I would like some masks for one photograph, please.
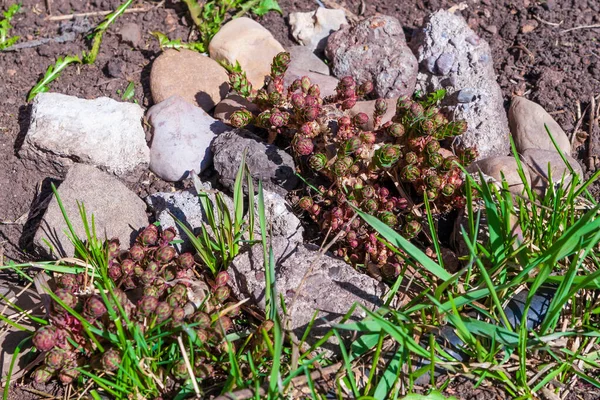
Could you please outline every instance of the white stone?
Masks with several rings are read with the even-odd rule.
[[[468,125],[467,132],[457,138],[457,142],[469,147],[476,146],[479,160],[493,156],[505,156],[509,154],[509,128],[501,89],[496,80],[490,46],[473,31],[462,17],[441,9],[430,15],[422,28],[411,42],[411,46],[417,57],[420,67],[420,71],[417,77],[417,89],[425,94],[443,88],[448,92],[443,104],[455,119],[466,121]],[[465,102],[466,89],[469,89],[469,102]]]
[[[284,51],[283,47],[266,28],[257,22],[247,17],[242,17],[234,19],[222,26],[219,32],[214,36],[209,45],[210,57],[218,61],[226,61],[234,65],[237,61],[246,73],[248,79],[255,89],[261,88],[264,83],[264,78],[270,74],[270,68],[273,58],[279,53]]]
[[[35,160],[39,168],[47,172],[63,174],[76,162],[90,164],[120,175],[133,171],[137,166],[149,163],[149,150],[145,140],[145,135],[142,125],[143,109],[137,104],[116,101],[106,97],[88,100],[56,93],[42,93],[37,95],[33,103],[30,126],[19,154],[25,158]]]
[[[148,112],[148,119],[153,128],[153,136],[150,154],[150,169],[159,177],[168,181],[179,181],[185,178],[190,170],[194,170],[199,173],[212,163],[211,142],[216,136],[232,128],[208,115],[204,110],[189,103],[179,96],[174,95],[154,106]]]
[[[348,24],[344,11],[339,9],[327,9],[320,6],[315,12],[294,12],[289,14],[289,20],[292,30],[292,36],[301,44],[313,50],[318,49],[323,50],[327,43],[327,39],[331,33],[339,30],[342,25]]]

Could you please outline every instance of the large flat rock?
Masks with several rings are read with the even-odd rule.
[[[124,175],[134,170],[137,166],[149,164],[149,149],[145,140],[145,135],[142,125],[143,110],[138,104],[118,102],[106,97],[88,100],[56,93],[42,93],[37,95],[33,103],[30,126],[19,154],[22,157],[33,160],[40,169],[45,172],[62,175],[76,162],[93,165],[118,175]]]

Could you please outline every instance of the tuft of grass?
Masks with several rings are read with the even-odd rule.
[[[194,171],[191,172],[198,195],[207,223],[200,226],[201,233],[197,236],[182,222],[175,218],[177,224],[185,233],[190,238],[191,242],[204,264],[214,276],[220,271],[228,267],[231,262],[239,252],[241,244],[245,242],[244,235],[248,234],[250,244],[254,239],[254,192],[252,179],[245,161],[246,154],[244,152],[236,177],[233,190],[233,214],[228,207],[222,194],[211,190],[205,190],[202,186]],[[244,208],[244,181],[248,188],[249,195],[248,224],[245,223]]]
[[[0,20],[0,51],[1,51],[11,46],[17,42],[21,38],[18,36],[10,36],[9,32],[13,27],[10,23],[14,16],[20,11],[21,7],[21,3],[15,3],[8,7],[8,9],[2,13],[4,18]]]

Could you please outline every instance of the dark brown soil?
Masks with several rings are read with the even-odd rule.
[[[507,102],[513,94],[523,95],[545,107],[571,136],[577,123],[579,110],[584,111],[592,96],[600,96],[600,29],[582,27],[600,24],[600,0],[482,0],[465,2],[469,6],[460,12],[476,32],[491,44],[498,78]],[[24,260],[30,257],[23,232],[35,206],[48,190],[50,179],[62,179],[39,173],[33,163],[20,160],[17,153],[28,125],[29,109],[25,100],[27,93],[59,55],[78,54],[90,48],[83,34],[79,34],[76,40],[64,43],[50,43],[37,47],[0,54],[0,266],[4,259]],[[123,15],[105,35],[96,64],[68,68],[51,86],[51,90],[84,98],[107,96],[118,100],[130,81],[135,83],[135,100],[145,108],[152,104],[148,86],[150,63],[159,53],[158,45],[149,32],[157,30],[176,38],[188,40],[193,33],[186,16],[182,3],[169,1],[157,7],[158,2],[141,2],[134,7],[148,8],[147,12]],[[22,0],[23,10],[13,21],[13,34],[21,36],[20,42],[56,37],[71,25],[95,27],[102,17],[91,17],[87,22],[80,20],[62,22],[45,20],[48,15],[47,3],[52,5],[52,15],[111,10],[120,4],[121,0],[54,0],[47,2],[36,0]],[[458,3],[444,0],[408,0],[398,1],[376,0],[349,0],[337,3],[358,16],[368,16],[378,13],[393,15],[401,20],[409,37],[429,13],[441,8],[448,8]],[[287,17],[290,12],[315,10],[317,3],[312,0],[279,0],[284,16],[273,13],[259,19],[284,46],[295,44],[289,33]],[[475,388],[471,381],[459,381],[446,391],[462,399],[503,399],[507,396],[492,388]],[[168,189],[171,185],[146,172],[141,176],[131,176],[128,185],[141,194]],[[125,22],[135,22],[143,33],[143,44],[136,48],[121,41],[118,32]],[[598,399],[600,395],[581,383],[569,399]],[[116,78],[108,76],[107,63],[115,60],[122,63],[123,76]],[[585,147],[576,154],[585,166],[588,156]],[[28,392],[15,393],[20,398],[37,398]],[[4,9],[14,1],[0,0],[0,9]],[[585,118],[579,129],[588,131],[588,122]],[[330,7],[334,0],[323,0]],[[581,28],[568,32],[562,32],[572,28]],[[56,388],[46,390],[53,393]]]

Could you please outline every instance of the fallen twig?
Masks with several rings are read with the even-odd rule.
[[[571,144],[571,146],[574,146],[574,144],[577,138],[577,133],[583,121],[583,119],[588,110],[589,106],[589,104],[584,110],[582,114],[580,106],[579,101],[577,104],[577,112],[578,110],[577,116],[578,118],[574,129],[571,134],[570,140]]]
[[[594,134],[595,132],[594,128],[595,126],[595,113],[596,105],[594,96],[591,96],[590,104],[587,106],[590,108],[589,117],[588,135],[590,140],[588,148],[587,161],[587,165],[589,170],[594,170],[596,165],[596,161],[598,157],[597,145],[598,139]]]
[[[533,17],[535,19],[539,22],[550,26],[557,27],[563,24],[564,20],[562,20],[558,23],[555,23],[547,21],[541,18],[534,14]]]
[[[570,32],[575,30],[586,29],[593,29],[600,28],[600,24],[597,24],[593,25],[587,25],[579,26],[571,28],[564,30],[561,31],[561,33],[565,33]]]
[[[53,16],[49,16],[44,19],[50,21],[60,21],[67,20],[80,17],[86,17],[105,16],[112,13],[115,10],[109,10],[107,11],[100,11],[80,13],[76,13],[64,15]],[[162,6],[165,2],[164,0],[156,5],[151,7],[137,8],[133,8],[125,10],[124,13],[142,13],[151,11]]]

